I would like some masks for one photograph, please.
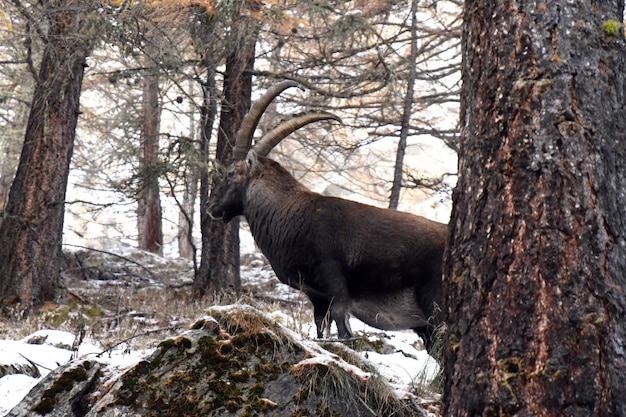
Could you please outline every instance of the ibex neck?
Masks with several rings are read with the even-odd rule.
[[[244,214],[250,226],[252,234],[259,248],[266,254],[275,252],[274,248],[294,244],[294,242],[306,227],[304,223],[308,216],[307,212],[311,206],[310,201],[315,194],[309,191],[292,176],[288,174],[275,177],[257,178],[249,185],[246,195]]]

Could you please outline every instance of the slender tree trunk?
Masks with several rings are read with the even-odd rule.
[[[202,170],[200,174],[200,207],[201,249],[200,266],[195,272],[193,287],[194,297],[199,298],[205,296],[210,287],[209,274],[210,265],[209,264],[210,255],[211,225],[212,220],[208,214],[208,203],[211,187],[211,178],[209,174],[210,158],[209,145],[215,119],[217,113],[216,74],[215,70],[211,68],[211,63],[207,62],[209,68],[207,71],[207,80],[203,87],[203,105],[201,109],[201,118],[202,122],[200,146],[202,160],[206,163],[207,169]]]
[[[198,170],[194,167],[189,168],[189,178],[185,185],[184,193],[181,211],[179,214],[178,241],[179,251],[179,255],[184,258],[191,259],[195,259],[195,247],[192,234],[193,228],[193,219],[195,211],[195,205],[198,188],[198,178],[195,171]]]
[[[0,214],[7,202],[12,181],[15,175],[20,147],[22,140],[17,133],[8,133],[3,138],[3,143],[1,149],[2,154],[0,157]],[[22,132],[27,123],[29,110],[26,106],[20,106],[13,109],[16,114],[14,119],[12,120],[9,128],[11,132]]]
[[[143,118],[141,132],[141,145],[143,153],[141,164],[143,183],[139,194],[137,214],[138,228],[138,248],[162,255],[163,236],[162,227],[162,212],[160,200],[159,174],[158,165],[160,114],[161,109],[159,95],[159,78],[157,73],[149,73],[144,78],[143,99]]]
[[[406,152],[408,132],[409,132],[410,122],[414,97],[414,86],[417,76],[416,62],[418,46],[417,43],[417,10],[418,0],[412,0],[410,13],[411,17],[411,34],[410,57],[408,64],[409,72],[409,76],[407,80],[407,90],[404,99],[403,114],[401,124],[400,138],[398,143],[395,162],[394,175],[390,197],[389,208],[398,209],[400,194],[402,188],[404,157]]]
[[[232,160],[232,142],[250,105],[252,84],[252,71],[254,63],[254,41],[243,45],[227,58],[224,85],[223,100],[221,105],[220,122],[217,139],[216,160],[223,165],[229,165]],[[240,263],[239,240],[239,218],[235,218],[226,224],[220,219],[210,221],[209,229],[208,274],[209,292],[228,293],[239,292],[241,284],[239,270]],[[216,177],[213,181],[212,193],[216,188],[221,179]],[[203,267],[204,261],[199,269],[204,272]]]
[[[242,2],[241,12],[232,19],[232,32],[231,36],[232,50],[227,56],[224,78],[223,97],[221,103],[220,121],[217,134],[216,161],[225,167],[232,162],[232,147],[236,133],[251,103],[252,71],[254,67],[255,53],[259,22],[254,17],[245,15],[257,12],[262,4],[256,0]],[[211,220],[207,213],[207,202],[205,190],[201,189],[201,198],[205,199],[202,203],[201,226],[203,237],[203,242],[201,263],[194,280],[194,296],[199,297],[209,294],[238,294],[241,287],[240,275],[239,218],[235,218],[226,225],[221,219]],[[212,180],[212,193],[221,179],[216,176]]]
[[[178,253],[182,258],[193,259],[195,265],[196,251],[196,247],[193,241],[193,218],[195,213],[196,199],[198,192],[199,171],[197,161],[197,150],[195,146],[195,138],[191,138],[190,148],[187,152],[188,158],[192,159],[187,163],[187,174],[185,182],[185,187],[182,205],[178,217]]]
[[[199,163],[200,148],[197,144],[198,136],[198,127],[196,123],[196,105],[192,104],[189,119],[189,129],[190,135],[188,143],[184,146],[183,153],[185,156],[185,186],[182,204],[179,214],[178,240],[179,254],[181,257],[193,260],[194,268],[194,272],[197,268],[196,261],[196,248],[193,238],[193,232],[195,207],[198,191],[198,184],[201,172],[206,169],[206,162]],[[195,82],[189,84],[190,93],[196,94]]]
[[[483,1],[467,0],[464,13],[461,116],[462,132],[459,159],[459,180],[454,195],[451,232],[444,273],[448,328],[445,352],[444,416],[626,416],[626,401],[626,159],[626,47],[622,23],[624,0],[598,2],[593,0],[538,2]]]
[[[197,138],[197,127],[195,121],[195,113],[192,109],[189,119],[189,126],[190,136],[189,141],[184,150],[185,158],[186,162],[185,167],[185,186],[182,204],[180,208],[178,234],[177,238],[180,256],[194,261],[194,267],[196,262],[195,255],[196,248],[193,239],[193,222],[195,210],[195,205],[198,189],[199,174],[201,169],[198,163],[198,159],[197,155],[200,149],[196,146]],[[193,89],[193,84],[191,84],[189,89]]]
[[[98,33],[92,28],[96,18],[87,16],[84,10],[85,4],[73,4],[67,1],[49,1],[45,7],[49,18],[45,47],[32,102],[19,164],[9,195],[0,232],[0,298],[4,313],[28,313],[46,301],[55,299],[59,294],[60,258],[61,251],[65,195],[79,111],[79,100],[85,60],[91,49],[91,37]]]

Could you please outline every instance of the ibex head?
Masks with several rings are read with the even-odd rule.
[[[257,165],[257,155],[264,157],[283,139],[300,128],[312,122],[331,119],[342,122],[338,116],[325,112],[311,112],[294,116],[282,122],[268,132],[253,146],[251,145],[253,136],[260,119],[268,105],[284,90],[291,87],[302,87],[294,81],[286,80],[275,85],[266,91],[251,107],[249,111],[244,117],[242,124],[237,133],[232,155],[233,163],[227,168],[224,180],[213,193],[209,205],[208,212],[212,218],[221,218],[226,222],[239,215],[243,214],[244,206],[244,195]]]

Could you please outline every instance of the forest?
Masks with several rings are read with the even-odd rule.
[[[263,133],[289,114],[309,110],[334,111],[342,120],[342,126],[322,125],[295,135],[272,154],[312,187],[329,187],[383,206],[408,208],[431,195],[447,201],[454,181],[459,91],[459,5],[449,1],[426,4],[398,2],[325,4],[294,2],[249,2],[166,2],[70,3],[60,20],[75,19],[75,27],[60,27],[57,37],[41,36],[48,26],[35,26],[57,16],[57,6],[46,7],[19,3],[5,8],[3,76],[6,85],[5,130],[0,179],[0,200],[8,204],[10,186],[17,169],[22,142],[29,120],[29,107],[34,93],[45,97],[52,84],[36,85],[44,77],[63,85],[66,81],[56,78],[55,65],[72,67],[85,74],[76,88],[76,108],[64,110],[58,118],[81,115],[60,129],[75,130],[74,137],[58,138],[57,160],[45,175],[22,187],[49,188],[42,184],[50,180],[51,200],[65,200],[65,206],[42,233],[56,249],[61,238],[58,230],[65,217],[65,244],[101,245],[108,235],[160,255],[167,249],[193,261],[197,279],[193,290],[201,295],[232,285],[238,287],[239,276],[224,276],[217,261],[209,265],[209,254],[239,243],[223,241],[224,230],[211,230],[210,220],[197,214],[211,191],[218,168],[227,164],[227,151],[252,96],[284,78],[299,82],[307,92],[291,94],[269,110],[258,128]],[[415,154],[421,146],[430,147],[438,173],[415,166],[405,152]],[[46,50],[73,50],[66,64],[53,62],[44,68]],[[54,260],[58,254],[49,254],[38,273],[30,266],[33,274],[58,275]],[[51,294],[54,283],[50,281],[41,293]],[[35,306],[47,298],[33,295]],[[72,70],[58,77],[73,77]],[[400,205],[401,194],[408,198]]]
[[[625,389],[626,235],[626,136],[626,55],[623,1],[539,2],[461,0],[361,1],[149,1],[3,0],[0,7],[0,121],[2,128],[0,171],[0,304],[3,339],[20,327],[46,327],[50,319],[80,303],[80,320],[70,323],[78,334],[112,316],[115,308],[79,291],[94,271],[101,277],[120,272],[109,268],[121,259],[133,285],[156,277],[135,255],[169,274],[171,262],[188,262],[188,278],[167,287],[166,305],[202,306],[255,300],[241,273],[266,261],[252,254],[244,221],[214,222],[207,212],[209,198],[218,189],[244,114],[265,90],[286,79],[303,87],[286,92],[267,108],[258,128],[258,137],[291,115],[313,110],[333,113],[342,123],[320,122],[296,131],[270,155],[313,191],[423,215],[449,224],[443,267],[443,312],[447,326],[441,337],[440,374],[434,407],[422,412],[449,416],[508,415],[583,416],[626,415]],[[246,375],[238,393],[227,393],[219,379],[210,390],[231,399],[211,402],[213,409],[236,413],[291,407],[262,396]],[[233,340],[257,331],[244,308],[231,317],[219,309],[192,329]],[[354,399],[354,415],[416,413],[377,397]],[[160,360],[175,350],[203,351],[206,334],[160,344],[150,360]],[[350,406],[329,402],[326,410],[294,393],[292,415],[346,413]],[[285,343],[270,339],[288,362],[296,350],[316,357],[319,348],[293,341],[289,332]],[[75,415],[106,415],[105,405],[85,405],[82,399],[71,406]],[[348,384],[356,393],[375,380],[354,371]],[[297,380],[310,364],[297,358],[289,374]],[[338,395],[339,382],[331,388],[309,387],[309,393]],[[138,403],[155,405],[152,395],[132,390]],[[47,410],[52,384],[33,407]],[[171,323],[158,326],[163,336],[178,334]],[[176,403],[189,416],[201,409]],[[134,308],[118,308],[116,312],[134,318]],[[145,368],[135,368],[126,375],[145,375]],[[89,264],[94,253],[101,255],[100,265]],[[119,289],[133,299],[135,290]],[[87,372],[89,382],[100,378]]]

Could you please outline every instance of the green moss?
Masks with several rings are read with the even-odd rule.
[[[242,369],[240,370],[231,372],[229,378],[232,382],[239,383],[245,383],[249,381],[251,376],[250,373],[251,372],[247,369]]]
[[[153,369],[158,367],[161,363],[164,355],[157,355],[150,361],[150,365]]]
[[[78,301],[75,297],[69,297],[68,302],[68,306],[69,310],[73,311],[78,309],[79,306]]]
[[[152,368],[152,366],[150,362],[143,360],[138,362],[136,366],[126,373],[121,377],[122,385],[120,392],[115,402],[120,405],[132,405],[140,390],[141,382]]]
[[[257,383],[251,386],[248,390],[248,395],[250,396],[254,396],[259,397],[263,394],[264,388],[264,387],[263,383],[259,382],[257,382]]]
[[[608,36],[617,36],[620,32],[623,26],[623,23],[616,20],[610,19],[602,22],[601,26],[604,33]]]
[[[262,382],[257,382],[251,386],[247,389],[246,398],[246,402],[245,411],[252,415],[275,408],[278,405],[271,401],[262,397],[264,390],[264,386]]]
[[[211,371],[215,372],[217,378],[220,378],[233,369],[242,369],[246,368],[244,360],[241,358],[245,357],[243,353],[233,347],[231,343],[222,343],[214,338],[209,336],[204,336],[198,339],[198,349],[202,359],[200,362],[202,368],[210,367]]]
[[[47,315],[45,319],[45,322],[52,327],[58,328],[69,319],[69,312],[70,314],[69,308],[63,307]]]
[[[191,330],[198,330],[202,329],[205,323],[205,319],[199,319],[191,325]]]
[[[167,339],[158,344],[158,349],[150,362],[152,369],[158,367],[161,363],[163,359],[166,354],[174,355],[176,357],[183,355],[191,348],[193,344],[191,340],[187,337],[183,336],[179,336],[179,337]]]
[[[262,333],[253,334],[247,333],[239,333],[232,338],[232,344],[239,348],[254,347],[254,353],[260,354],[263,353],[272,353],[275,349],[277,342],[272,334],[266,332]]]
[[[43,398],[33,407],[33,411],[37,412],[39,414],[44,415],[50,413],[54,408],[56,401],[52,398]]]
[[[91,305],[87,307],[83,310],[85,315],[91,319],[98,318],[102,316],[103,316],[103,311],[101,307],[99,305],[95,304],[91,304]]]
[[[164,340],[158,344],[157,348],[160,348],[166,350],[171,348],[175,346],[176,344],[174,338],[170,338]]]
[[[86,370],[83,366],[77,366],[63,372],[52,384],[50,387],[43,391],[41,400],[32,409],[40,414],[44,415],[52,411],[56,403],[56,396],[62,392],[69,391],[74,387],[74,383],[83,381],[88,378],[88,374]]]
[[[225,381],[217,379],[209,380],[207,386],[213,392],[212,408],[218,408],[223,407],[230,411],[235,411],[243,407],[243,398],[241,389],[235,384]]]
[[[275,379],[286,371],[290,366],[288,362],[276,363],[259,362],[254,365],[254,372],[261,375],[263,379]]]
[[[179,370],[175,370],[173,373],[164,380],[163,379],[163,384],[169,386],[175,385],[180,386],[185,386],[188,384],[193,384],[195,380],[189,373]]]
[[[88,375],[86,367],[81,366],[77,366],[77,367],[71,369],[64,373],[64,375],[66,375],[71,378],[75,381],[85,381],[88,377]]]
[[[499,360],[497,363],[501,377],[500,386],[508,395],[502,397],[506,408],[516,411],[520,404],[516,392],[516,382],[521,375],[526,373],[523,360],[521,357],[514,356]]]
[[[298,409],[292,412],[292,417],[303,417],[310,416],[309,411],[305,408],[298,408]]]

